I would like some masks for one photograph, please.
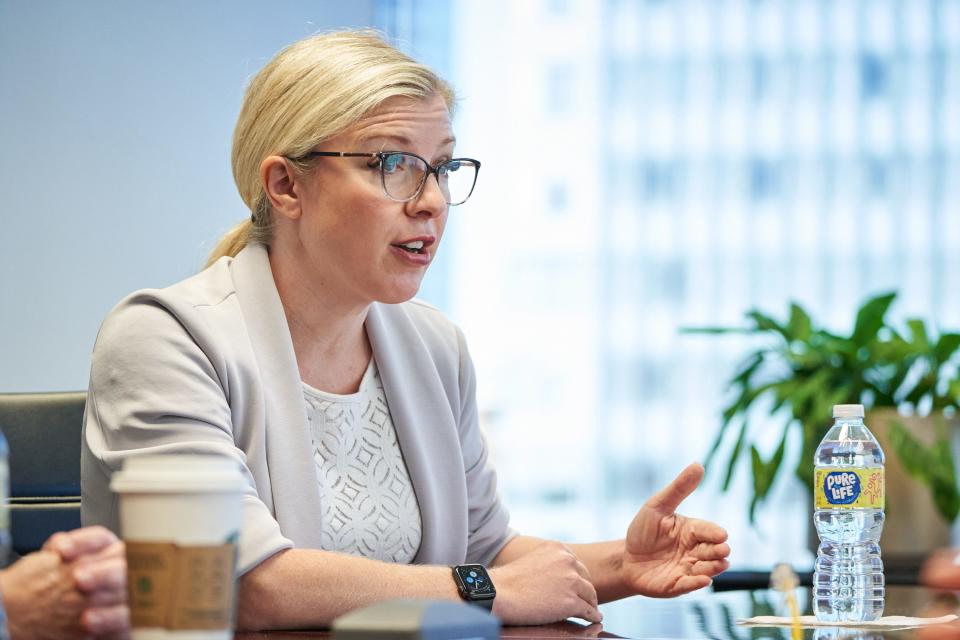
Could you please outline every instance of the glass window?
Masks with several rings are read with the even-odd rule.
[[[457,115],[458,148],[486,162],[473,201],[451,214],[466,228],[481,230],[445,238],[451,261],[444,309],[463,326],[477,364],[479,399],[502,480],[500,486],[517,526],[534,535],[555,535],[572,542],[617,535],[644,498],[667,482],[686,461],[703,458],[718,428],[727,381],[750,341],[680,335],[683,326],[740,324],[745,311],[756,306],[781,317],[795,299],[835,331],[849,331],[857,304],[882,288],[902,291],[896,315],[919,314],[951,330],[960,324],[960,111],[960,3],[935,0],[837,2],[720,0],[609,2],[566,0],[565,16],[555,16],[554,5],[494,0],[454,3],[446,28],[450,47],[441,54],[463,99]],[[745,517],[751,486],[748,464],[737,466],[730,493],[720,494],[717,468],[686,510],[724,523],[730,529],[734,567],[767,566],[787,558],[808,566],[806,490],[784,473],[752,528]],[[578,151],[563,156],[564,169],[525,173],[521,182],[507,179],[510,164],[536,152],[538,140]],[[579,454],[583,477],[557,478],[517,451],[544,448],[543,460]],[[576,61],[543,24],[566,20],[579,30]],[[756,35],[766,25],[784,31],[782,46],[767,46]],[[457,42],[486,43],[497,52],[457,49]],[[411,12],[428,11],[430,3],[402,2]],[[571,236],[569,220],[577,215],[585,222]],[[782,425],[780,416],[757,428]],[[492,256],[485,243],[498,240]],[[552,217],[544,209],[571,213]]]
[[[879,56],[875,54],[864,54],[860,60],[860,82],[862,95],[865,101],[882,97],[887,93],[888,75],[888,67],[884,60]]]

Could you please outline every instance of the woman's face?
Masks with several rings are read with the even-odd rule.
[[[384,194],[377,161],[367,158],[320,157],[302,182],[301,215],[297,230],[302,255],[301,273],[348,304],[396,303],[408,300],[416,294],[427,268],[436,254],[446,223],[448,207],[434,175],[429,176],[419,196],[407,202],[392,201]],[[449,113],[442,97],[423,100],[391,98],[372,114],[348,130],[328,140],[316,150],[346,152],[410,151],[426,159],[434,166],[453,157],[454,142]],[[422,242],[422,249],[413,251],[401,245]]]

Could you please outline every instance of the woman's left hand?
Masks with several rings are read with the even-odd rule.
[[[629,526],[625,542],[622,570],[624,585],[630,592],[651,597],[667,597],[676,596],[708,586],[712,583],[712,577],[726,570],[729,564],[726,558],[730,552],[726,532],[722,527],[707,521],[685,517],[675,512],[680,503],[696,489],[704,476],[704,468],[696,463],[688,466],[666,487],[644,504]]]

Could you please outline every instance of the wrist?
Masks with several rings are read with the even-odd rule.
[[[511,607],[515,604],[513,594],[511,583],[511,572],[508,566],[500,566],[489,569],[488,571],[497,590],[497,596],[494,601],[491,613],[502,620],[504,624],[513,619],[513,613]]]

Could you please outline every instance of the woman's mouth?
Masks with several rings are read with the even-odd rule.
[[[437,240],[434,236],[418,236],[420,237],[409,238],[400,242],[391,244],[391,246],[396,252],[397,257],[401,258],[405,263],[419,267],[426,266],[431,262],[432,256],[429,249]]]
[[[395,246],[406,251],[410,253],[422,254],[424,247],[424,242],[420,240],[413,241],[394,245]]]

